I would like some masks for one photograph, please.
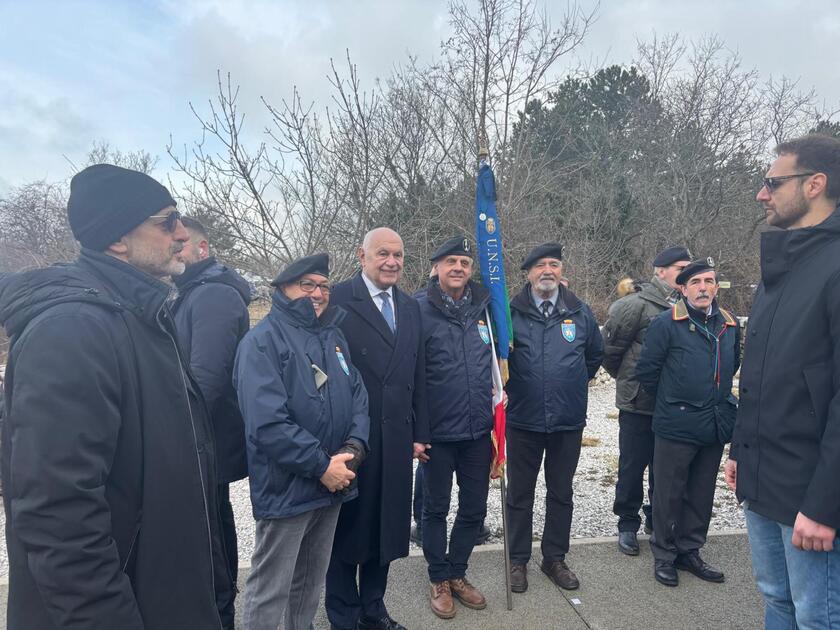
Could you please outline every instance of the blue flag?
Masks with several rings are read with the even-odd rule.
[[[477,178],[476,201],[475,207],[476,215],[476,237],[482,283],[488,288],[491,298],[489,307],[494,324],[495,341],[498,345],[500,359],[507,360],[509,353],[509,349],[513,339],[510,311],[502,256],[503,248],[501,229],[496,208],[496,191],[494,173],[486,161],[481,164]]]

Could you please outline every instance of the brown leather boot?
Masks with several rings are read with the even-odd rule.
[[[460,601],[465,606],[472,609],[479,610],[486,608],[486,600],[479,590],[475,587],[465,578],[456,578],[449,581],[451,589],[452,595]]]
[[[430,605],[434,614],[440,618],[445,619],[450,619],[455,616],[456,612],[449,581],[444,581],[437,583],[431,583],[430,594]]]

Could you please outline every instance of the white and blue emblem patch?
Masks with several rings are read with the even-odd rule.
[[[490,344],[490,337],[489,328],[483,320],[478,320],[478,330],[482,340],[486,344]]]
[[[341,367],[345,374],[349,376],[349,367],[347,363],[339,346],[336,346],[335,350],[337,358]]]
[[[563,321],[561,325],[561,331],[563,336],[566,341],[570,343],[574,341],[576,337],[576,326],[573,320],[568,319]]]

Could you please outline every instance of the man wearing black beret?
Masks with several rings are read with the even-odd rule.
[[[645,517],[645,532],[652,533],[652,502],[654,483],[652,467],[655,440],[651,427],[654,401],[640,386],[635,377],[635,370],[649,322],[678,301],[680,294],[676,280],[677,276],[690,262],[692,256],[686,247],[676,246],[663,250],[653,260],[654,274],[650,281],[642,283],[638,289],[619,299],[610,306],[603,330],[605,340],[604,369],[616,379],[616,406],[619,410],[619,463],[613,510],[618,517],[618,548],[622,553],[633,556],[639,553],[637,534],[641,524],[639,511],[642,507]],[[643,505],[644,493],[644,470],[648,468],[648,504]]]
[[[257,521],[252,566],[245,588],[242,623],[244,630],[287,628],[309,628],[316,613],[329,562],[335,528],[342,503],[353,499],[359,494],[352,480],[367,451],[369,430],[368,397],[360,375],[352,363],[346,339],[337,324],[346,313],[338,307],[330,307],[329,258],[325,252],[304,257],[289,264],[271,283],[275,288],[270,313],[245,336],[239,345],[234,368],[234,381],[244,422],[252,507]]]
[[[490,432],[493,424],[490,332],[486,312],[490,297],[486,288],[470,279],[473,269],[473,246],[464,236],[456,236],[442,245],[431,257],[437,268],[437,275],[430,280],[426,293],[418,297],[425,354],[425,374],[431,449],[423,473],[424,495],[422,523],[422,541],[430,582],[430,607],[438,617],[448,619],[456,615],[453,597],[470,609],[485,609],[485,596],[466,579],[469,559],[486,512],[491,456]],[[447,517],[450,503],[453,472],[456,476],[459,490],[458,510],[447,547]]]
[[[647,393],[655,399],[652,426],[655,437],[653,470],[656,480],[653,501],[653,533],[650,542],[655,561],[654,574],[656,580],[667,586],[678,586],[677,568],[686,570],[708,582],[724,582],[723,573],[705,563],[698,553],[705,543],[712,511],[716,482],[724,445],[731,440],[737,404],[731,392],[733,377],[740,364],[739,322],[717,304],[718,281],[712,258],[692,261],[676,277],[684,298],[651,321],[636,368],[636,378]]]
[[[546,513],[541,545],[542,559],[540,568],[554,583],[564,589],[577,589],[580,583],[565,561],[569,549],[573,504],[572,482],[579,458],[583,429],[586,423],[588,382],[597,372],[603,356],[603,343],[596,319],[590,308],[560,282],[563,270],[562,249],[560,243],[546,243],[535,248],[523,259],[522,268],[527,274],[527,282],[511,302],[514,346],[509,359],[510,378],[506,387],[509,400],[507,411],[507,472],[509,484],[507,498],[511,567],[511,587],[514,592],[524,592],[528,589],[527,568],[532,549],[535,488],[540,466],[545,455]]]
[[[177,255],[188,237],[168,189],[147,175],[105,163],[85,168],[71,179],[68,222],[82,249],[76,262],[7,276],[0,284],[0,317],[12,341],[6,376],[6,422],[2,456],[10,580],[7,615],[8,630],[52,630],[59,628],[142,630],[220,627],[213,582],[220,591],[230,589],[219,538],[212,433],[199,389],[178,349],[176,330],[167,303],[169,288],[162,279],[185,269]]]

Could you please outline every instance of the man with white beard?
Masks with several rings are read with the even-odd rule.
[[[569,590],[579,588],[578,579],[564,561],[568,552],[573,503],[572,481],[580,454],[582,432],[586,422],[588,382],[598,370],[603,356],[603,340],[592,310],[561,283],[563,270],[562,249],[560,243],[546,243],[532,250],[521,265],[529,280],[511,302],[514,347],[509,359],[510,377],[506,387],[509,401],[507,411],[507,465],[509,486],[507,496],[511,567],[511,587],[514,592],[527,591],[527,565],[532,550],[533,508],[537,476],[545,453],[546,515],[541,547],[543,558],[540,569],[559,587]]]

